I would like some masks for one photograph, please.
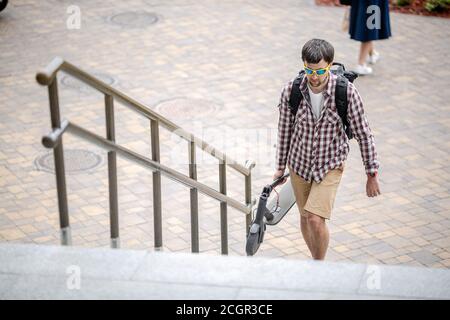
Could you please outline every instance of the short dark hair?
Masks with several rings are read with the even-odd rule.
[[[334,58],[334,49],[332,45],[328,41],[320,39],[312,39],[305,43],[302,49],[302,61],[315,64],[320,62],[322,59],[328,63],[332,62]]]

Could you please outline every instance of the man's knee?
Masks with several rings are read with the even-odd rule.
[[[321,217],[310,212],[306,211],[307,215],[306,219],[308,224],[309,228],[314,231],[320,231],[323,227],[325,223],[325,219]]]

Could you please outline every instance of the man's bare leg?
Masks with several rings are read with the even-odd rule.
[[[309,212],[308,213],[307,223],[308,227],[308,232],[310,236],[311,242],[311,247],[310,249],[313,259],[318,260],[324,260],[328,246],[329,242],[329,232],[324,218]]]
[[[307,217],[301,215],[301,222],[300,220],[301,227],[301,231],[306,244],[307,244],[307,246],[311,253],[312,252],[313,252],[312,242],[310,233],[308,223]]]

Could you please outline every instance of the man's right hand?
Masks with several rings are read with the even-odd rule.
[[[282,176],[283,176],[284,172],[284,170],[278,170],[274,173],[273,178],[273,180],[275,180]],[[282,182],[279,184],[284,184],[287,180],[287,178],[284,178]]]

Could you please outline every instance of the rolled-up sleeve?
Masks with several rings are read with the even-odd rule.
[[[292,86],[292,81],[283,88],[278,106],[279,111],[278,130],[277,144],[276,159],[276,170],[285,170],[286,166],[287,159],[289,151],[292,132],[294,117],[291,112],[289,108],[289,97]]]
[[[350,126],[352,132],[359,145],[364,166],[367,174],[377,172],[379,167],[379,162],[377,158],[377,154],[374,137],[372,133],[366,116],[364,112],[363,102],[359,93],[352,83],[349,83],[348,98],[348,114],[347,116]]]

